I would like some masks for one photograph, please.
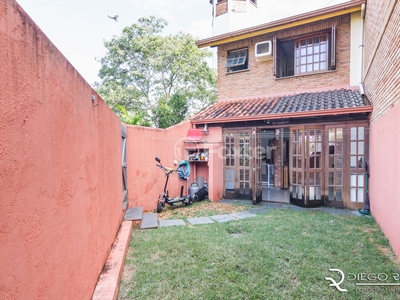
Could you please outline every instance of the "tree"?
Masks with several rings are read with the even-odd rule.
[[[200,50],[196,45],[195,40],[191,35],[180,32],[175,35],[162,35],[163,28],[168,24],[163,18],[152,17],[139,19],[137,24],[124,28],[121,35],[105,42],[107,52],[105,56],[100,59],[102,66],[98,75],[102,81],[97,86],[97,90],[111,107],[117,111],[116,104],[121,105],[131,112],[137,112],[146,113],[151,119],[155,126],[164,128],[178,123],[191,115],[198,112],[216,101],[216,71],[209,67],[206,60],[212,54],[207,50]]]

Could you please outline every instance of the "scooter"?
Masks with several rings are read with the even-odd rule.
[[[166,180],[163,192],[161,192],[158,199],[157,208],[157,213],[161,212],[165,206],[167,204],[173,207],[184,204],[189,205],[193,203],[191,196],[187,192],[185,197],[183,194],[184,185],[181,186],[180,195],[172,198],[169,198],[167,187],[169,177],[172,173],[177,172],[178,176],[181,181],[186,181],[186,190],[187,188],[187,182],[189,178],[190,174],[190,167],[188,161],[183,161],[179,164],[177,169],[168,168],[163,166],[160,159],[157,156],[155,159],[158,164],[156,166],[165,172]],[[185,166],[185,170],[183,169]]]

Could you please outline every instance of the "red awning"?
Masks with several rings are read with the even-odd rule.
[[[186,140],[188,142],[198,142],[202,141],[202,130],[200,129],[189,129],[188,132]]]

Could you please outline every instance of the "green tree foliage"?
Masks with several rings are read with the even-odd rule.
[[[162,32],[167,23],[163,18],[152,17],[139,19],[137,24],[124,28],[121,35],[105,42],[107,53],[100,60],[102,66],[99,73],[101,80],[97,85],[97,90],[116,113],[119,109],[116,104],[125,107],[127,111],[147,115],[155,126],[163,128],[173,125],[198,112],[216,101],[216,72],[208,66],[206,59],[212,55],[208,50],[199,50],[195,43],[195,39],[191,35],[180,32],[175,35],[163,35]]]
[[[142,111],[135,113],[130,112],[123,106],[119,104],[115,104],[115,108],[119,110],[117,113],[123,123],[131,125],[145,126],[147,127],[151,126],[151,124],[147,117]]]

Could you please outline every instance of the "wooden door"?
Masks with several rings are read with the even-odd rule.
[[[321,206],[323,203],[323,179],[324,175],[323,160],[324,156],[323,147],[323,131],[324,127],[318,126],[306,126],[305,137],[305,182],[304,190],[305,196],[305,202],[306,206]]]
[[[290,146],[291,150],[290,159],[290,197],[291,203],[301,206],[319,206],[323,204],[323,190],[324,184],[323,180],[324,176],[323,159],[324,155],[323,150],[324,145],[323,140],[323,127],[319,126],[300,127],[295,127],[291,128]]]
[[[344,205],[346,208],[355,209],[363,208],[365,204],[366,182],[365,173],[365,163],[368,158],[368,126],[365,124],[349,124],[347,130],[347,142],[348,146],[347,153],[348,153],[347,157],[349,165],[348,172],[347,172],[349,176],[346,179],[346,183],[349,191],[348,198],[344,198]]]
[[[290,168],[290,200],[292,204],[303,206],[305,205],[304,188],[304,137],[304,127],[295,127],[290,129]]]
[[[325,181],[325,194],[324,201],[327,206],[342,208],[344,205],[344,199],[347,198],[346,187],[345,183],[346,173],[345,171],[348,167],[345,160],[346,154],[346,146],[345,137],[346,125],[339,125],[335,126],[326,126],[325,145],[326,143],[325,152],[325,168],[326,172]]]
[[[252,128],[239,130],[228,130],[224,131],[225,145],[224,174],[225,172],[224,181],[225,186],[224,193],[224,197],[234,199],[246,199],[253,200],[253,166],[252,155],[253,157],[252,148]]]

